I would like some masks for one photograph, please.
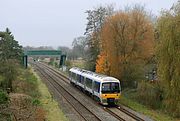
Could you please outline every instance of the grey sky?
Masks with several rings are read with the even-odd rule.
[[[16,40],[18,40],[21,45],[26,46],[51,46],[56,47],[60,45],[62,46],[66,46],[70,47],[72,42],[74,38],[82,35],[85,31],[86,23],[87,23],[86,19],[87,15],[85,12],[86,10],[91,9],[100,5],[113,4],[115,5],[116,9],[122,8],[127,5],[131,5],[136,3],[145,4],[146,8],[153,13],[157,15],[162,8],[168,9],[178,0],[0,0],[0,16],[1,14],[0,21],[0,31],[3,31],[8,26],[14,35]]]

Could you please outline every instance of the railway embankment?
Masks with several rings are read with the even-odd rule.
[[[20,68],[18,68],[18,75],[17,79],[13,81],[12,86],[13,91],[9,94],[2,91],[0,91],[0,121],[42,121],[47,120],[54,121],[64,120],[62,121],[67,121],[66,117],[64,115],[60,109],[59,110],[58,104],[53,98],[49,92],[47,87],[42,82],[40,79],[31,68],[26,69]]]
[[[43,108],[46,112],[46,120],[53,121],[68,121],[68,120],[65,116],[64,114],[59,107],[59,106],[58,102],[57,102],[49,91],[47,87],[42,81],[41,79],[34,70],[32,70],[34,75],[38,78],[37,79],[38,89],[41,95],[39,98],[40,101]]]
[[[169,115],[164,113],[164,112],[160,110],[156,110],[142,104],[141,104],[134,99],[133,99],[129,97],[126,96],[131,94],[128,93],[130,92],[124,92],[126,91],[122,92],[122,96],[120,101],[119,104],[123,105],[127,108],[136,112],[140,112],[138,113],[145,115],[149,117],[155,121],[179,121],[179,119],[174,118],[170,116]],[[134,94],[133,92],[131,95]]]
[[[10,93],[8,90],[8,88],[3,88],[7,90],[7,91],[4,90],[5,93],[7,97],[6,104],[7,105],[5,105],[1,103],[0,106],[1,106],[0,113],[0,117],[1,121],[8,121],[6,120],[12,121],[10,120],[17,121],[27,121],[38,120],[40,121],[45,119],[45,112],[46,112],[41,105],[39,98],[41,95],[38,89],[37,80],[37,78],[35,77],[30,69],[24,69],[19,66],[17,66],[16,71],[18,72],[17,75],[16,80],[15,78],[12,82],[12,88]]]

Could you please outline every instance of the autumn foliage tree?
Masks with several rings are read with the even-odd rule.
[[[96,62],[96,72],[99,73],[105,74],[109,75],[109,63],[108,62],[106,53],[100,53],[102,54],[98,55],[98,58]]]
[[[127,11],[122,11],[122,10],[109,17],[108,17],[103,26],[101,33],[102,49],[102,53],[104,53],[107,55],[107,59],[109,74],[122,80],[123,81],[130,81],[139,80],[143,78],[144,77],[143,68],[143,67],[148,59],[153,55],[154,51],[154,41],[153,26],[147,14],[144,10],[143,7],[135,6],[134,8],[130,9]],[[98,63],[97,62],[96,68],[100,68]],[[98,60],[102,60],[104,59],[100,59]]]
[[[102,29],[102,27],[106,18],[106,17],[110,16],[113,12],[113,6],[110,5],[105,7],[101,6],[93,9],[94,10],[87,10],[86,13],[88,14],[87,19],[88,22],[87,23],[85,35],[86,35],[87,43],[89,49],[88,50],[88,54],[89,52],[87,66],[86,68],[89,70],[95,71],[96,67],[95,68],[97,58],[100,53],[101,39],[100,33]]]
[[[179,4],[172,6],[171,10],[162,12],[162,14],[158,21],[157,27],[158,33],[157,42],[158,40],[157,51],[158,71],[158,76],[162,87],[164,92],[164,99],[165,109],[169,111],[172,115],[179,117],[180,117],[180,68],[180,2],[177,3]]]

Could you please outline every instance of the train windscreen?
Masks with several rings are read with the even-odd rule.
[[[103,83],[102,86],[102,93],[119,93],[120,91],[119,83],[115,82],[105,82],[107,83]]]

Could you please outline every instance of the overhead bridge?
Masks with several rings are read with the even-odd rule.
[[[62,51],[58,50],[27,50],[29,51],[24,51],[23,62],[23,63],[25,67],[26,68],[27,68],[28,58],[28,56],[54,56],[52,57],[56,56],[54,57],[60,57],[59,67],[62,67],[60,66],[65,65],[65,63],[66,55],[62,54]]]

